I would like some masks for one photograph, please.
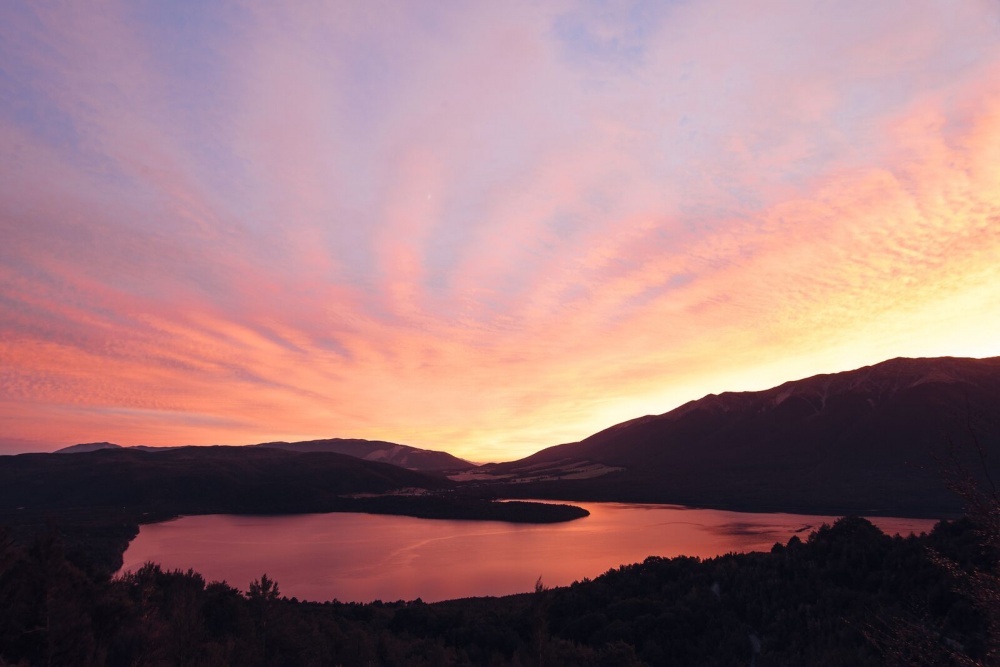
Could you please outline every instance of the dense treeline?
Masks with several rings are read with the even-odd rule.
[[[930,647],[921,654],[931,664],[947,664],[962,657],[979,660],[987,656],[990,636],[986,617],[962,591],[962,570],[992,572],[997,562],[968,521],[939,524],[930,535],[918,538],[888,538],[863,519],[849,518],[815,532],[805,542],[796,537],[768,553],[728,555],[708,560],[652,558],[567,587],[546,590],[540,581],[534,593],[500,598],[481,598],[426,604],[419,601],[369,604],[308,603],[282,598],[279,585],[263,576],[244,593],[225,583],[207,583],[197,572],[166,572],[152,564],[116,580],[76,564],[53,531],[25,546],[0,533],[0,665],[450,665],[879,665],[885,651],[895,658],[893,640],[916,628]],[[958,563],[950,572],[943,562]]]

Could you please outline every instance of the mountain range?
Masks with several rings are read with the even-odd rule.
[[[327,439],[297,442],[271,442],[254,445],[258,447],[300,452],[330,452],[348,455],[365,460],[387,463],[412,470],[430,472],[453,472],[475,468],[476,464],[463,460],[445,452],[424,449],[383,441],[333,438]]]
[[[761,391],[712,394],[663,414],[645,416],[610,427],[579,442],[550,447],[518,461],[487,465],[461,479],[503,486],[507,495],[692,504],[742,509],[855,513],[916,513],[960,511],[962,500],[947,488],[947,478],[966,471],[1000,480],[1000,358],[899,358],[851,371],[813,376]]]
[[[429,479],[401,485],[439,489],[445,473],[465,496],[672,503],[746,510],[827,513],[943,515],[961,511],[962,499],[949,489],[948,480],[969,472],[983,481],[1000,478],[1000,359],[944,358],[898,358],[855,370],[794,380],[764,391],[714,393],[659,415],[648,415],[609,427],[579,442],[550,447],[517,461],[478,466],[448,454],[381,441],[336,438],[301,442],[274,442],[232,449],[225,457],[267,458],[261,450],[317,456],[346,454],[364,461],[433,474]],[[119,448],[111,443],[87,443],[60,451],[78,452]],[[149,467],[173,448],[141,448],[158,454],[142,464]],[[307,462],[307,458],[274,459],[286,467]],[[285,479],[295,478],[287,468]]]
[[[422,449],[396,443],[358,439],[328,439],[294,442],[270,442],[247,446],[256,448],[275,449],[302,453],[321,452],[341,454],[368,461],[387,463],[410,470],[430,472],[456,472],[476,467],[476,465],[445,452]],[[150,452],[156,452],[176,449],[176,447],[162,447],[134,446],[126,448],[110,442],[96,442],[79,444],[56,450],[55,454],[78,454],[110,449],[127,449]]]

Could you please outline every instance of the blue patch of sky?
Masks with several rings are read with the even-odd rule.
[[[442,49],[455,40],[455,18],[464,8],[464,2],[442,1],[429,5],[403,5],[392,8],[399,16],[385,17],[385,25],[361,27],[349,33],[335,36],[336,43],[325,44],[335,38],[325,32],[315,35],[317,49],[330,53],[337,62],[328,64],[338,77],[328,82],[342,92],[346,107],[343,111],[359,137],[376,137],[386,117],[400,112],[400,93],[411,88],[422,78],[420,48],[428,43]],[[443,106],[449,102],[446,96],[437,101]],[[382,17],[368,18],[374,22],[382,22]],[[448,95],[460,95],[461,91],[449,91]],[[409,53],[407,49],[416,49],[418,53]]]
[[[648,40],[660,22],[677,2],[658,0],[581,0],[574,9],[556,18],[553,27],[553,32],[562,45],[569,60],[586,68],[596,64],[607,65],[626,71],[638,68],[643,64]]]
[[[35,63],[41,61],[58,60],[51,45],[47,43],[45,30],[28,3],[0,3],[0,115],[23,132],[61,154],[65,160],[79,164],[99,173],[110,171],[110,163],[101,156],[85,150],[83,136],[86,131],[78,126],[78,121],[46,91],[60,89],[63,85],[59,72],[50,72]]]
[[[247,163],[232,151],[224,140],[232,93],[231,70],[234,64],[228,61],[229,47],[241,38],[240,31],[244,21],[237,8],[196,0],[173,0],[167,3],[156,0],[139,0],[128,4],[132,23],[157,70],[156,85],[160,87],[152,103],[165,132],[193,158],[198,169],[197,180],[204,182],[210,191],[229,194],[227,201],[236,206],[248,196],[240,187],[245,181]],[[250,210],[240,211],[248,217]]]
[[[44,75],[23,64],[15,65],[11,60],[4,64],[0,64],[0,114],[13,124],[50,147],[64,151],[68,148],[70,153],[78,153],[80,149],[80,136],[73,118],[58,108],[50,97],[31,82],[43,81]]]
[[[232,16],[224,17],[220,14],[218,5],[197,0],[173,0],[166,2],[155,0],[142,0],[128,4],[146,46],[170,83],[179,84],[179,88],[171,91],[171,103],[179,110],[195,113],[211,108],[219,102],[219,96],[224,94],[227,70],[217,47],[237,38],[236,23]]]
[[[350,92],[346,111],[353,127],[365,135],[371,135],[389,112],[394,110],[394,92],[407,82],[408,76],[405,57],[392,44],[376,45],[360,40],[344,51],[346,56],[339,69],[345,78],[343,82],[330,81],[331,85],[338,85]]]

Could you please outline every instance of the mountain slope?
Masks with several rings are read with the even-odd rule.
[[[361,439],[346,439],[334,438],[299,442],[271,442],[253,446],[258,447],[300,452],[330,452],[347,455],[370,461],[378,461],[417,471],[445,471],[452,472],[466,470],[477,466],[445,452],[421,449],[405,445],[382,441],[373,441]]]
[[[0,457],[0,510],[61,510],[102,507],[127,508],[136,511],[181,513],[326,511],[335,508],[341,496],[363,493],[383,493],[402,488],[440,489],[452,486],[446,480],[393,466],[333,453],[303,453],[261,448],[229,447],[181,447],[148,452],[127,448],[105,449],[77,455],[33,454]]]
[[[485,471],[508,482],[517,494],[603,499],[691,503],[753,509],[866,512],[943,512],[959,510],[960,503],[942,483],[953,451],[968,466],[980,467],[971,433],[993,454],[986,464],[1000,480],[1000,359],[937,358],[933,359],[896,359],[848,372],[822,375],[787,383],[765,391],[710,395],[661,415],[643,417],[608,428],[582,441],[549,448],[519,461],[489,466]],[[602,469],[609,473],[584,479],[558,479],[564,470]]]

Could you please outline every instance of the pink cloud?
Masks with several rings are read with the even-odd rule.
[[[508,3],[420,10],[396,3],[245,4],[239,14],[217,9],[224,30],[210,34],[188,55],[213,76],[178,75],[151,26],[126,4],[109,3],[92,12],[44,11],[1,47],[26,97],[67,124],[69,141],[44,119],[26,122],[0,99],[0,233],[0,421],[18,442],[227,443],[330,436],[381,438],[446,449],[477,460],[510,458],[714,391],[761,387],[813,372],[839,370],[902,354],[1000,354],[988,333],[1000,326],[996,257],[1000,255],[1000,53],[992,30],[996,9],[976,2],[943,11],[936,3],[843,7],[776,1],[749,7],[713,2],[680,4],[635,27],[626,11],[591,17],[558,4]]]

